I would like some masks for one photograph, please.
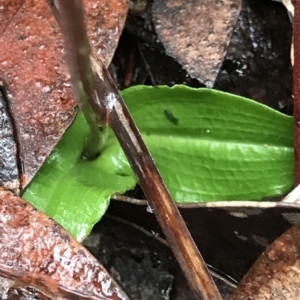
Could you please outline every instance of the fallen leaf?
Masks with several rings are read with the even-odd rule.
[[[17,133],[19,152],[22,168],[21,187],[25,187],[36,173],[75,117],[75,103],[73,97],[67,69],[64,59],[64,50],[62,37],[58,25],[45,1],[37,0],[26,0],[22,1],[6,1],[4,10],[0,10],[0,18],[5,24],[2,28],[0,55],[0,76],[4,82]],[[124,24],[129,2],[128,0],[116,0],[112,1],[100,0],[88,1],[83,1],[87,10],[87,21],[88,33],[92,43],[100,54],[104,63],[108,66],[118,42],[118,39]]]
[[[241,281],[237,288],[230,297],[229,300],[241,300],[246,299],[257,300],[262,299],[266,300],[271,299],[299,299],[300,291],[300,223],[287,231],[278,238],[264,251]]]
[[[175,58],[183,67],[187,71],[191,77],[196,78],[207,86],[212,87],[222,65],[223,59],[226,53],[226,49],[229,44],[232,31],[238,17],[241,5],[241,0],[217,0],[213,1],[209,0],[186,1],[170,0],[156,0],[153,5],[153,19],[158,37],[165,47],[167,54]]]
[[[52,299],[61,299],[61,297],[68,299],[128,299],[126,295],[107,272],[89,252],[53,220],[37,210],[28,203],[22,199],[13,195],[12,193],[0,190],[0,275],[16,281],[20,283],[24,286],[30,286],[41,291],[44,294]]]
[[[294,160],[293,139],[293,119],[272,109],[248,99],[209,89],[194,89],[183,86],[168,87],[164,86],[157,87],[137,86],[123,91],[122,95],[147,144],[170,191],[174,200],[180,203],[189,202],[254,199],[261,199],[268,196],[280,195],[290,190],[293,185],[293,164]],[[116,193],[123,193],[134,186],[137,181],[117,140],[112,133],[100,156],[95,161],[81,161],[80,157],[88,127],[80,113],[75,121],[25,192],[23,197],[39,209],[52,217],[80,241],[90,232],[93,226],[104,214],[109,204],[110,197]]]

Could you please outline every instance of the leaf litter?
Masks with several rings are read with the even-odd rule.
[[[177,60],[189,74],[192,78],[196,78],[202,83],[209,87],[213,86],[223,62],[230,40],[232,32],[240,12],[241,4],[240,0],[213,1],[209,0],[186,1],[168,0],[158,0],[154,2],[152,9],[154,23],[158,37],[166,48],[166,52]]]
[[[300,239],[300,224],[298,224],[289,229],[272,243],[267,248],[254,264],[241,281],[236,289],[229,298],[229,300],[250,299],[256,300],[261,299],[267,300],[270,299],[298,299],[300,292],[300,247],[299,243]]]
[[[5,277],[16,280],[19,285],[31,286],[37,289],[43,294],[52,299],[58,299],[61,297],[69,299],[78,299],[78,297],[83,297],[87,299],[99,299],[124,300],[128,298],[107,272],[91,254],[66,231],[54,221],[50,218],[37,210],[31,205],[22,199],[13,195],[11,192],[0,190],[0,274]]]

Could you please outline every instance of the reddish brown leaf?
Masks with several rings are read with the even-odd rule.
[[[107,272],[88,251],[55,222],[47,216],[35,209],[21,198],[15,197],[12,193],[1,190],[0,193],[0,275],[11,279],[15,279],[25,285],[31,286],[40,290],[46,295],[50,297],[65,297],[68,299],[82,299],[83,296],[87,299],[128,299],[126,295],[117,285]]]
[[[220,69],[228,45],[230,40],[232,30],[239,14],[241,4],[241,0],[217,0],[213,1],[209,0],[191,0],[187,1],[171,0],[156,0],[153,5],[153,17],[157,33],[159,38],[164,45],[168,54],[180,62],[185,70],[193,77],[204,83],[208,86],[212,86]]]
[[[108,66],[113,56],[115,50],[117,46],[119,37],[122,31],[123,27],[127,14],[129,4],[129,0],[83,0],[84,6],[86,10],[87,14],[86,21],[87,19],[87,28],[88,34],[92,44],[100,55],[103,62],[106,66]]]
[[[299,299],[300,291],[300,223],[290,229],[273,242],[258,259],[242,280],[237,288],[231,296],[230,300],[250,299],[254,300],[263,299]]]
[[[58,25],[45,1],[37,0],[25,0],[15,15],[16,9],[10,14],[14,16],[10,23],[6,25],[0,40],[2,46],[0,50],[0,76],[4,81],[8,92],[8,96],[17,131],[19,142],[20,158],[22,166],[23,175],[21,179],[21,184],[23,188],[28,184],[74,118],[76,104],[73,99],[67,68],[64,59],[64,51],[62,37]],[[86,0],[88,31],[90,37],[98,52],[107,66],[111,59],[124,23],[128,6],[128,0],[116,0],[112,1],[100,0],[90,1]],[[16,1],[16,6],[21,3]]]
[[[2,0],[0,3],[0,34],[2,34],[5,29],[10,22],[13,17],[18,11],[22,5],[24,1],[25,0]]]

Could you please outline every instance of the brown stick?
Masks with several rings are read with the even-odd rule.
[[[298,0],[294,2],[295,7],[294,26],[294,84],[294,111],[295,133],[295,186],[300,185],[300,3]]]
[[[184,222],[163,181],[149,152],[124,103],[106,69],[102,67],[103,76],[104,80],[98,76],[96,82],[96,87],[101,104],[99,113],[106,111],[106,118],[109,124],[113,129],[129,161],[150,204],[173,252],[179,263],[189,283],[198,299],[222,299],[206,267],[205,263],[198,250]]]
[[[172,250],[197,298],[208,300],[220,300],[222,299],[207,269],[206,265],[193,240],[182,218],[165,185],[149,152],[131,116],[110,75],[105,67],[94,51],[92,51],[91,60],[95,77],[95,85],[94,102],[91,104],[102,120],[112,127],[129,161],[152,208]],[[61,0],[54,3],[68,2],[68,9],[72,10],[73,0]],[[60,14],[59,7],[55,6],[57,19],[60,20]]]

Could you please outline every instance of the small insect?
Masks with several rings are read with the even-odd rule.
[[[177,125],[178,125],[178,118],[176,118],[172,112],[170,110],[166,109],[164,111],[165,116],[172,124]]]

